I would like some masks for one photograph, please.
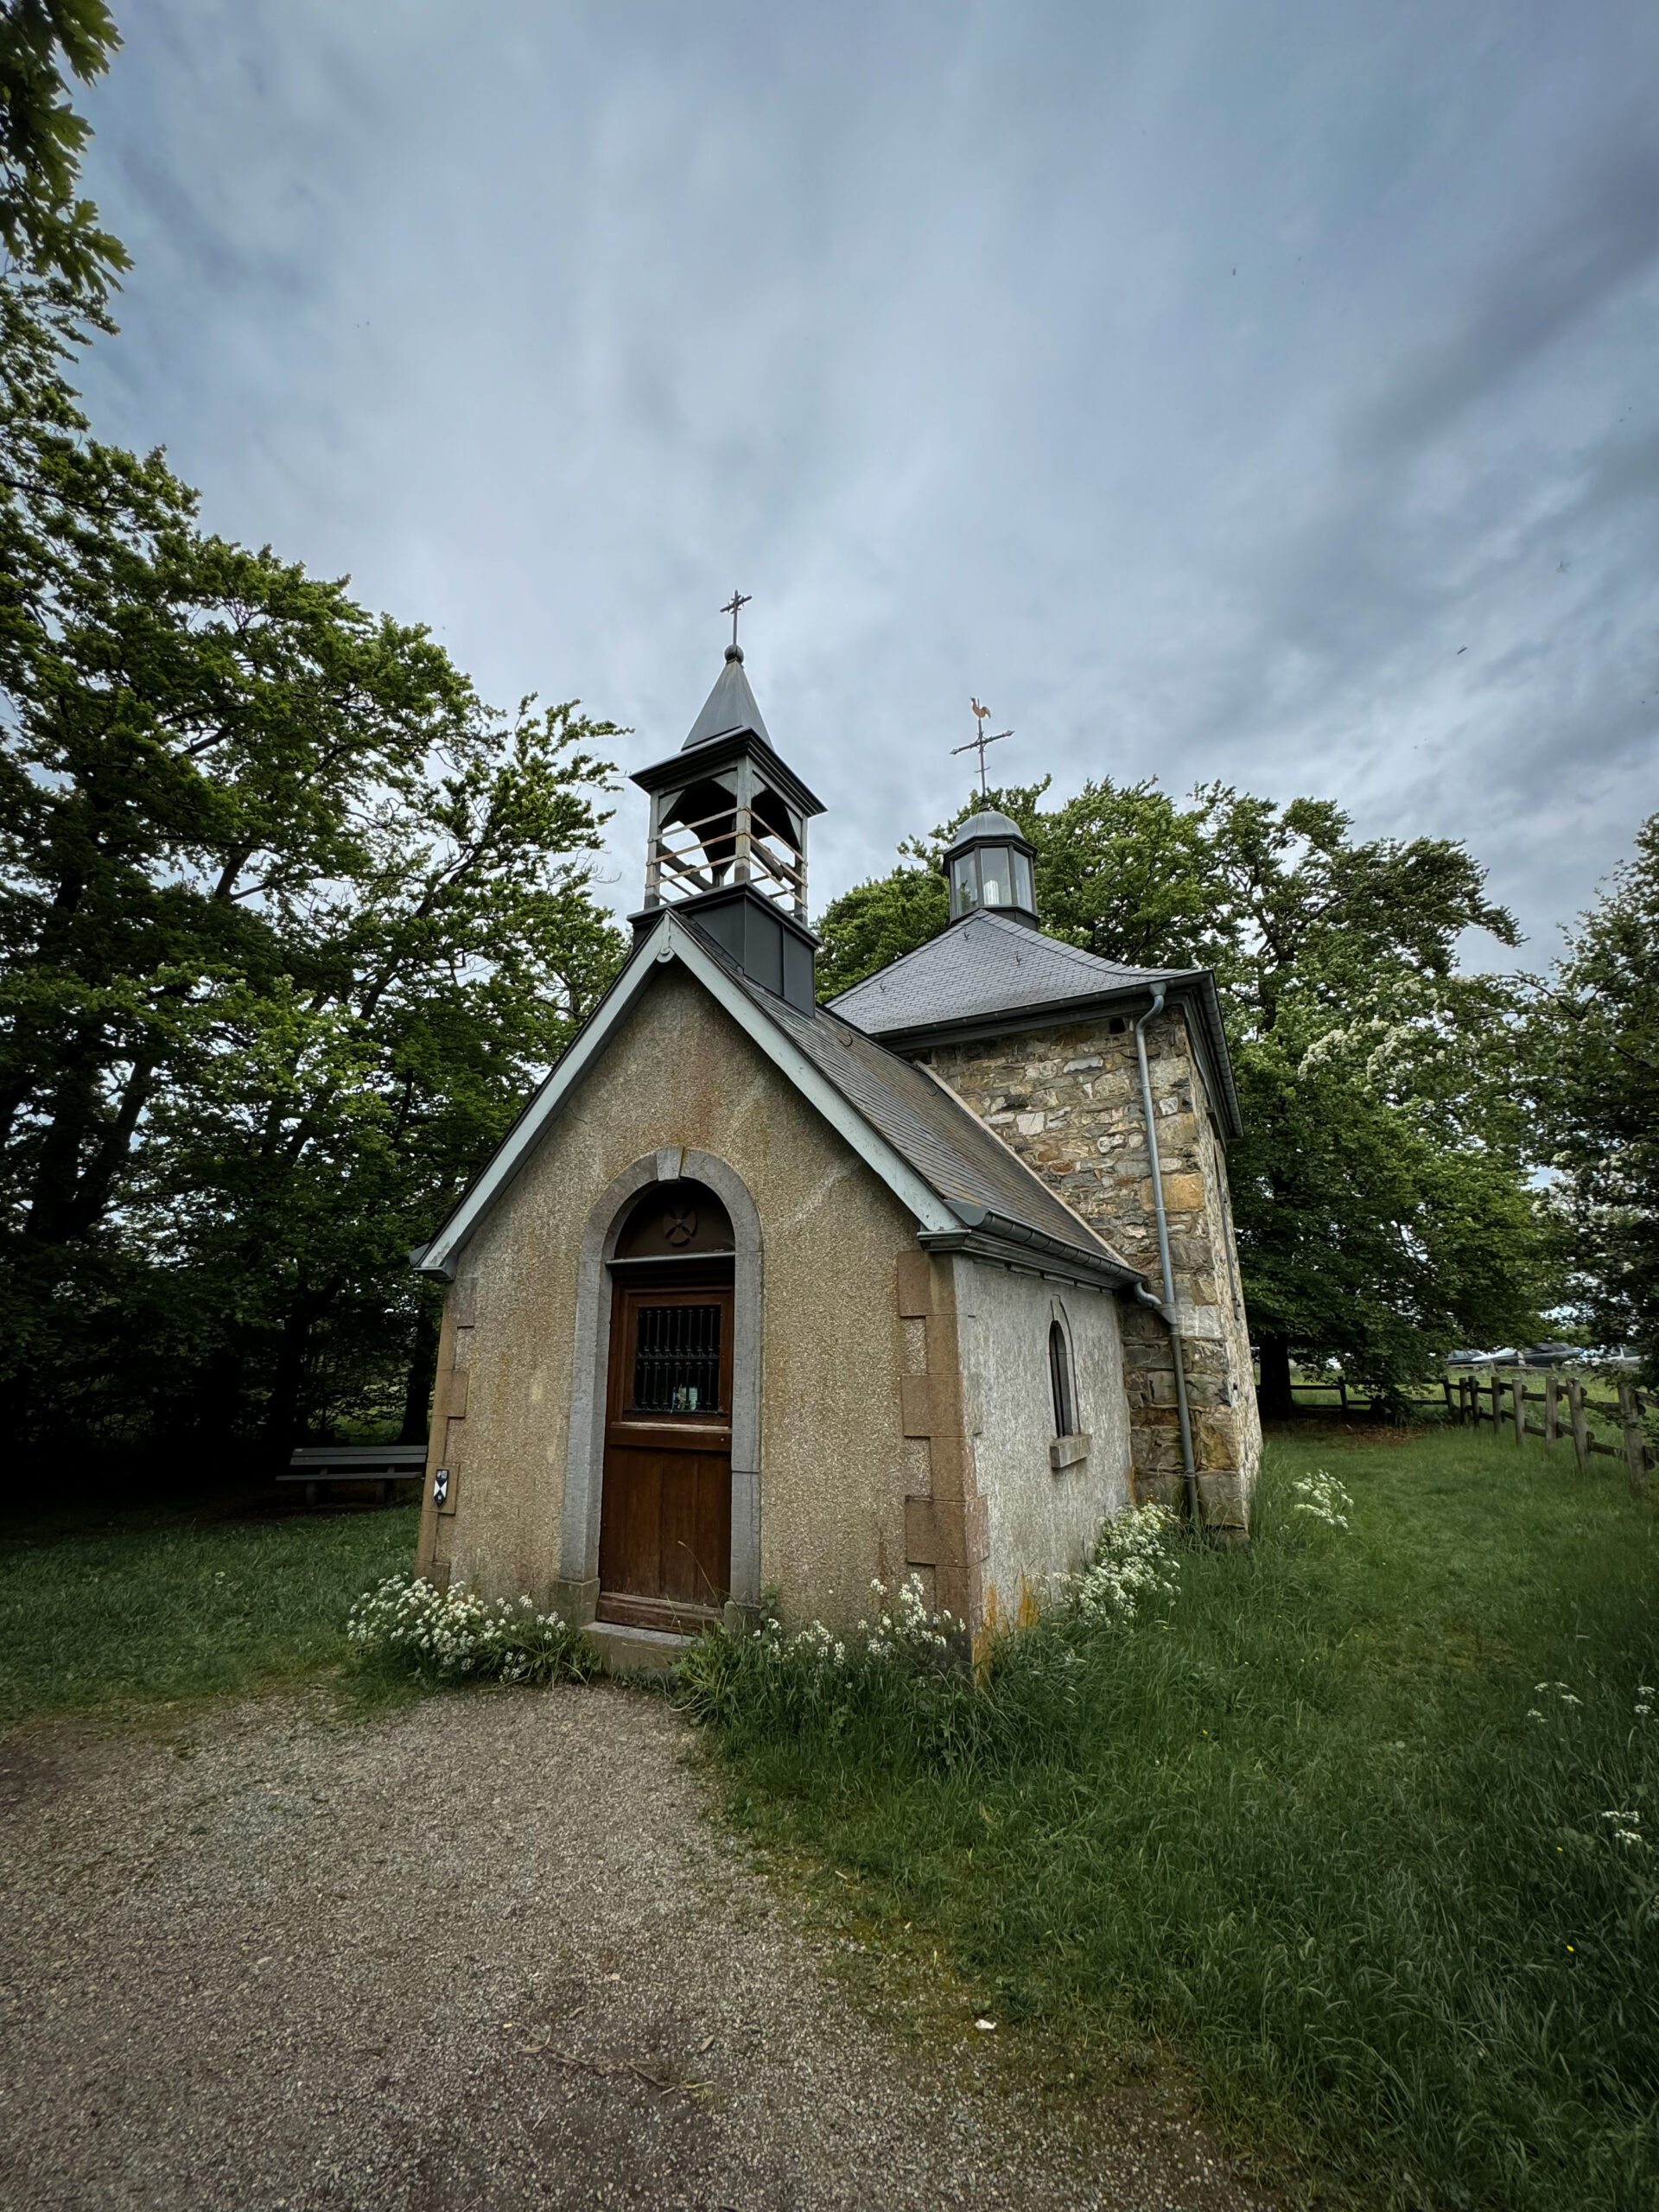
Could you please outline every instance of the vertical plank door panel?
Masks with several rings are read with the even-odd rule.
[[[687,1630],[715,1616],[729,1592],[731,1528],[732,1290],[728,1283],[679,1281],[618,1287],[614,1295],[601,1532],[599,1618],[632,1625]]]

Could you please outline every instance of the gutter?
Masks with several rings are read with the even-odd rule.
[[[1154,986],[1151,1005],[1136,1023],[1134,1029],[1142,1108],[1146,1126],[1164,1298],[1161,1301],[1141,1283],[1135,1286],[1137,1300],[1160,1313],[1169,1331],[1174,1371],[1185,1484],[1190,1523],[1195,1536],[1200,1529],[1199,1501],[1182,1345],[1176,1301],[1155,1117],[1144,1037],[1146,1026],[1163,1010],[1166,985],[1161,981]]]
[[[950,1209],[963,1224],[961,1230],[918,1230],[917,1242],[926,1250],[942,1253],[960,1252],[1045,1273],[1065,1274],[1068,1279],[1115,1290],[1128,1288],[1144,1291],[1145,1279],[1135,1270],[1103,1253],[1097,1255],[1027,1224],[974,1205],[950,1200]]]

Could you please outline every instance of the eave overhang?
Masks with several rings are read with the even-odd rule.
[[[917,1242],[931,1253],[954,1254],[1103,1291],[1133,1290],[1148,1281],[1137,1270],[1101,1257],[1097,1262],[1080,1249],[988,1210],[960,1205],[954,1208],[962,1225],[950,1230],[919,1230]]]
[[[798,812],[809,818],[825,812],[825,806],[760,734],[748,728],[737,729],[631,773],[630,779],[648,793],[692,785],[747,757],[757,763],[766,783]]]

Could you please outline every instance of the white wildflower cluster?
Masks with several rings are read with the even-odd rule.
[[[1603,1812],[1599,1816],[1602,1821],[1612,1824],[1612,1840],[1621,1845],[1644,1849],[1649,1847],[1640,1828],[1641,1815],[1639,1811],[1612,1809]]]
[[[853,1659],[879,1662],[902,1656],[934,1662],[948,1650],[953,1632],[960,1635],[964,1625],[946,1611],[930,1610],[920,1574],[915,1573],[898,1588],[891,1610],[881,1611],[874,1621],[859,1620],[856,1633],[862,1643]],[[785,1638],[778,1620],[770,1618],[753,1635],[770,1653],[828,1668],[843,1669],[849,1662],[849,1646],[816,1618],[791,1637]],[[870,1587],[877,1605],[883,1605],[890,1595],[887,1585],[873,1579]]]
[[[947,1612],[930,1611],[920,1575],[913,1573],[899,1587],[893,1612],[882,1611],[874,1626],[861,1619],[858,1630],[866,1637],[866,1648],[871,1658],[886,1659],[903,1651],[918,1657],[943,1654],[948,1648],[951,1631],[963,1626]],[[870,1591],[879,1605],[888,1596],[887,1586],[873,1579]]]
[[[789,1641],[788,1647],[800,1657],[836,1666],[845,1665],[847,1654],[845,1643],[836,1638],[823,1623],[815,1619]],[[757,1630],[756,1634],[764,1637],[765,1631]]]
[[[1091,1624],[1108,1624],[1133,1618],[1142,1599],[1154,1594],[1172,1595],[1176,1588],[1173,1548],[1178,1524],[1172,1515],[1156,1503],[1130,1510],[1104,1522],[1090,1565],[1081,1575],[1070,1578],[1067,1592],[1077,1615]]]
[[[1572,1692],[1567,1684],[1558,1681],[1542,1681],[1535,1684],[1535,1694],[1554,1695],[1560,1704],[1570,1708],[1582,1707],[1582,1700]],[[1529,1708],[1527,1718],[1542,1722],[1547,1715],[1536,1707]]]
[[[582,1638],[554,1612],[538,1613],[528,1594],[516,1601],[481,1599],[459,1581],[442,1592],[431,1583],[401,1573],[388,1578],[357,1600],[347,1622],[347,1639],[365,1652],[397,1653],[440,1676],[474,1675],[514,1682],[552,1680],[559,1675],[588,1672],[582,1658]]]
[[[1644,1718],[1650,1717],[1652,1713],[1652,1700],[1656,1693],[1654,1685],[1638,1684],[1637,1688],[1637,1700],[1633,1709],[1637,1717]]]
[[[1297,1478],[1292,1486],[1298,1495],[1293,1511],[1314,1516],[1332,1526],[1344,1529],[1349,1526],[1346,1509],[1352,1507],[1352,1498],[1341,1484],[1326,1469],[1320,1468],[1313,1476]]]

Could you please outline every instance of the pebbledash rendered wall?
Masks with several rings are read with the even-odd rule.
[[[930,1050],[918,1055],[1163,1295],[1148,1155],[1132,1030],[1101,1019]],[[1223,1532],[1245,1530],[1262,1441],[1246,1321],[1234,1249],[1224,1149],[1182,1011],[1171,1006],[1146,1031],[1202,1506],[1207,1522]],[[1182,1471],[1169,1332],[1157,1314],[1125,1299],[1119,1302],[1136,1497],[1178,1503]]]
[[[599,1206],[620,1177],[662,1152],[710,1154],[741,1180],[758,1215],[760,1248],[759,1466],[760,1582],[779,1591],[787,1620],[849,1621],[869,1611],[869,1581],[920,1571],[932,1599],[977,1627],[1080,1560],[1103,1516],[1127,1499],[1129,1446],[1116,1302],[1111,1296],[920,1250],[909,1212],[693,979],[664,969],[464,1251],[445,1306],[429,1471],[449,1468],[452,1510],[436,1511],[429,1479],[421,1535],[420,1569],[495,1597],[527,1593],[575,1618],[591,1615],[593,1559],[573,1575],[567,1554],[565,1491],[579,1371],[581,1255]],[[1087,1451],[1055,1470],[1046,1333],[1056,1299],[1064,1300],[1072,1335]]]
[[[1061,1575],[1082,1566],[1105,1520],[1129,1503],[1130,1435],[1120,1330],[1122,1302],[1108,1289],[1092,1289],[964,1259],[957,1262],[957,1299],[966,1413],[979,1489],[988,1505],[987,1548],[979,1618],[992,1622],[1017,1618],[1026,1600],[1054,1596]],[[1050,1327],[1058,1320],[1069,1344],[1076,1402],[1073,1432],[1057,1440],[1049,1357]]]
[[[634,1163],[671,1147],[711,1154],[742,1180],[760,1219],[760,1581],[780,1588],[791,1615],[855,1616],[868,1610],[869,1578],[901,1563],[905,1510],[899,1465],[900,1352],[894,1302],[898,1260],[916,1247],[909,1213],[694,980],[664,968],[464,1251],[445,1307],[430,1465],[450,1467],[454,1511],[435,1513],[429,1479],[420,1550],[423,1567],[493,1596],[526,1593],[569,1609],[578,1596],[560,1568],[578,1324],[579,1258],[596,1204]]]

